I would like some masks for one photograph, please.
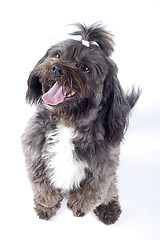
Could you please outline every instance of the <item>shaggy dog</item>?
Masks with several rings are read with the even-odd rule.
[[[30,120],[26,129],[22,137],[22,143],[28,171],[34,194],[35,209],[39,217],[47,220],[55,215],[64,197],[67,199],[67,207],[72,210],[74,216],[81,217],[93,210],[97,217],[105,224],[112,224],[118,219],[121,213],[121,209],[118,198],[118,192],[116,184],[116,171],[119,164],[120,145],[127,125],[129,112],[135,104],[139,97],[140,92],[133,89],[129,95],[124,93],[117,78],[117,67],[110,57],[114,45],[111,34],[98,24],[94,24],[88,28],[85,25],[77,24],[77,30],[72,35],[80,36],[82,40],[77,40],[69,39],[51,47],[37,64],[31,73],[28,80],[28,87],[26,98],[29,103],[37,105],[37,109],[34,115]]]

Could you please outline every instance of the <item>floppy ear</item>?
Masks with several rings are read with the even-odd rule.
[[[35,73],[35,68],[44,61],[48,54],[48,50],[47,52],[42,58],[36,65],[32,72],[30,73],[27,84],[28,86],[28,87],[26,95],[26,101],[31,104],[37,104],[41,102],[42,90],[42,86],[39,80],[39,77],[37,73]]]
[[[26,101],[31,104],[36,104],[40,102],[40,98],[42,94],[42,86],[39,80],[39,77],[36,75],[35,75],[33,71],[32,71],[29,76],[28,81],[28,87],[26,95]]]
[[[127,116],[130,110],[130,107],[127,100],[126,101],[125,95],[116,76],[113,76],[113,73],[109,73],[106,78],[105,81],[104,85],[103,94],[102,115],[101,114],[103,124],[105,131],[105,135],[107,139],[110,143],[114,145],[118,145],[122,139],[123,137],[124,131],[127,126]]]

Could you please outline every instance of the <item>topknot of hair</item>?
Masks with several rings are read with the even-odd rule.
[[[100,23],[96,23],[88,27],[86,25],[78,23],[74,24],[78,29],[72,33],[69,34],[75,36],[80,36],[82,41],[83,40],[90,42],[96,42],[107,56],[110,56],[114,50],[114,46],[113,35],[109,32],[105,30],[104,25],[103,27]]]

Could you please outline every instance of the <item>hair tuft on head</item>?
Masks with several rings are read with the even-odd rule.
[[[105,30],[104,25],[103,27],[100,23],[96,23],[88,27],[86,25],[78,23],[74,24],[78,29],[79,30],[72,32],[74,33],[70,33],[70,35],[75,36],[80,36],[81,38],[81,40],[90,41],[88,42],[93,42],[93,41],[97,43],[101,48],[107,56],[110,56],[111,54],[114,50],[113,45],[114,47],[113,35],[109,32]]]

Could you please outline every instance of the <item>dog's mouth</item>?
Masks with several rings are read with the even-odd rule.
[[[56,82],[50,89],[49,91],[44,94],[43,95],[42,97],[43,101],[49,105],[53,106],[64,102],[69,100],[73,100],[76,96],[76,92],[71,89],[68,87],[63,86],[58,82]]]

